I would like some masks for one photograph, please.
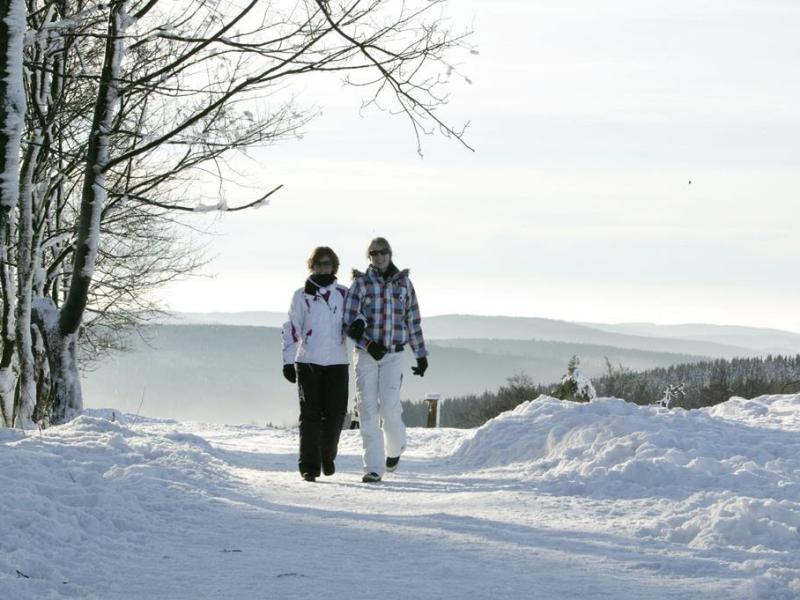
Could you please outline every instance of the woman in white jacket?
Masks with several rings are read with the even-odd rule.
[[[304,480],[313,481],[322,473],[328,476],[334,474],[339,439],[347,407],[349,367],[343,324],[344,302],[348,288],[335,282],[340,260],[330,247],[316,247],[307,261],[311,273],[303,287],[295,291],[289,312],[289,319],[283,326],[283,375],[291,383],[297,382],[300,402],[299,432],[300,436],[299,469]]]

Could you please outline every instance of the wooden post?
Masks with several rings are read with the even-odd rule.
[[[438,404],[442,394],[434,393],[426,393],[424,401],[427,405],[427,418],[426,427],[429,428],[439,427],[440,419],[440,414],[438,408]]]

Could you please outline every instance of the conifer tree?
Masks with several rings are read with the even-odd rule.
[[[560,399],[581,402],[588,402],[597,396],[596,390],[588,377],[584,375],[579,368],[580,362],[579,358],[574,354],[570,359],[567,366],[567,372],[553,391],[553,396]]]

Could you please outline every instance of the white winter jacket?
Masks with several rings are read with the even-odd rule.
[[[324,365],[349,364],[343,321],[344,303],[348,288],[335,282],[325,287],[320,287],[309,278],[304,287],[295,291],[289,312],[289,320],[284,324],[282,333],[283,347],[283,364],[291,364],[297,362]]]

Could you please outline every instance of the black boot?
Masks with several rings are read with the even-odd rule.
[[[394,472],[397,468],[400,458],[399,456],[395,457],[387,457],[385,464],[387,472]]]

